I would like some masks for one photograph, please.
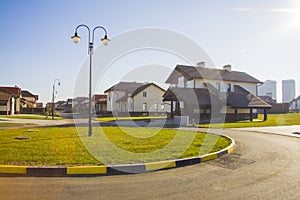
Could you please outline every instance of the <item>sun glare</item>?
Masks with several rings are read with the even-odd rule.
[[[291,28],[300,30],[300,1],[297,1],[296,3],[290,11],[291,15],[291,18],[288,24]]]

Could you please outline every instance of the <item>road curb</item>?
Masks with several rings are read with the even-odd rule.
[[[224,135],[219,135],[229,139],[232,141],[229,146],[219,151],[212,153],[200,156],[174,160],[169,160],[157,162],[144,163],[138,164],[119,165],[97,166],[64,166],[60,167],[54,166],[20,166],[4,165],[0,165],[0,176],[11,176],[46,177],[61,177],[84,176],[105,176],[114,175],[133,174],[150,172],[154,171],[182,167],[197,164],[218,158],[226,154],[230,154],[233,150],[235,143],[233,139],[229,137]]]

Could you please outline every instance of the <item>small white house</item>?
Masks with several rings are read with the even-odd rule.
[[[153,83],[124,82],[121,82],[104,91],[107,95],[107,111],[112,111],[110,112],[127,115],[130,113],[130,115],[144,115],[146,114],[148,115],[157,114],[165,114],[168,106],[167,103],[163,102],[163,95],[166,91],[157,85]]]

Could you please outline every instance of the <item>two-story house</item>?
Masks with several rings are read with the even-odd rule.
[[[163,101],[168,101],[171,105],[171,117],[178,116],[189,116],[190,120],[195,120],[195,122],[208,121],[222,119],[229,121],[234,121],[248,119],[253,120],[257,115],[257,109],[264,109],[264,120],[267,120],[267,109],[272,107],[256,96],[257,89],[257,85],[262,83],[260,81],[244,72],[232,71],[230,65],[223,66],[223,69],[208,68],[201,66],[196,67],[192,66],[178,65],[177,66],[165,82],[170,84],[170,88],[166,92],[163,97]]]
[[[35,95],[30,92],[26,90],[21,90],[21,101],[22,105],[21,103],[22,108],[36,108],[37,106],[38,95]]]
[[[163,102],[162,97],[166,91],[157,85],[153,83],[124,82],[119,82],[119,83],[111,87],[104,92],[107,94],[107,111],[113,112],[119,115],[144,115],[161,114],[165,114],[167,110],[167,103]]]

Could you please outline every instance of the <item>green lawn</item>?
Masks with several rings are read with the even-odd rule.
[[[273,126],[277,126],[296,125],[300,125],[300,113],[290,113],[286,114],[268,114],[268,120],[266,121],[262,121],[263,117],[263,115],[259,114],[258,119],[251,122],[249,121],[242,121],[230,123],[218,124],[200,124],[199,127],[203,127],[208,128],[208,127],[215,128],[235,128],[252,127],[256,127]]]
[[[4,122],[0,121],[0,127],[12,127],[23,126],[34,125],[36,124],[28,123],[18,123]]]
[[[140,116],[136,117],[102,117],[96,118],[97,121],[104,122],[113,121],[122,120],[120,121],[125,120],[132,120],[134,121],[139,120],[143,120],[160,119],[166,119],[166,116]]]
[[[60,165],[73,165],[106,164],[114,164],[135,163],[157,161],[202,155],[209,152],[217,151],[229,145],[231,141],[226,138],[203,133],[197,133],[189,131],[180,131],[171,129],[139,128],[125,128],[112,127],[94,128],[94,137],[87,137],[87,128],[79,128],[79,134],[83,136],[81,141],[75,127],[69,127],[67,128],[41,128],[0,130],[0,164],[29,165],[39,165],[43,166]],[[29,136],[32,140],[15,140],[19,136]],[[84,146],[86,145],[95,157],[94,158]],[[121,153],[115,150],[121,148]],[[204,140],[206,141],[203,145]]]
[[[52,120],[52,116],[41,115],[33,114],[23,115],[23,114],[21,115],[14,115],[10,116],[4,115],[0,115],[0,118],[4,118],[19,119],[29,119],[44,120]],[[56,117],[53,119],[57,120],[61,120],[63,118],[59,117]]]

